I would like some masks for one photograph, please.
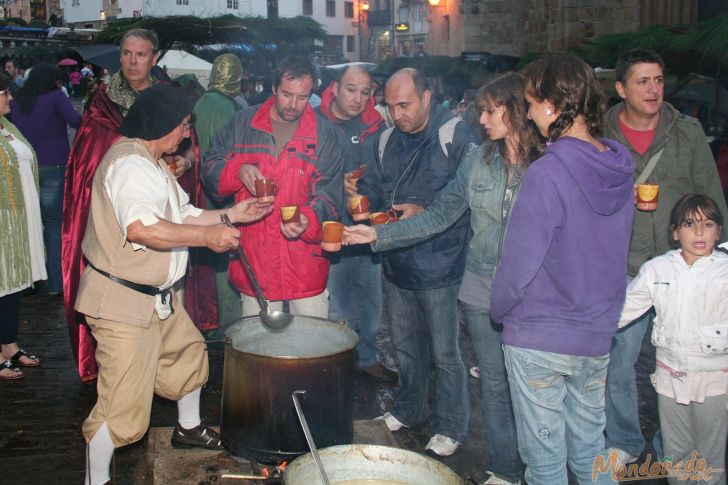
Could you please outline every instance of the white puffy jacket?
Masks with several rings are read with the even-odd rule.
[[[728,368],[728,255],[716,250],[709,256],[698,259],[692,266],[688,266],[681,255],[681,250],[674,250],[644,263],[637,276],[628,286],[626,300],[619,323],[620,327],[627,325],[654,306],[656,313],[652,335],[652,342],[655,346],[657,359],[677,371],[688,372],[721,370]]]

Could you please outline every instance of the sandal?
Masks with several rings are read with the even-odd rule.
[[[5,376],[0,373],[0,379],[9,380],[15,380],[20,379],[24,377],[24,375],[20,368],[16,367],[11,360],[7,360],[0,364],[0,372],[4,370],[8,370],[12,372],[19,373],[11,376]]]
[[[40,362],[38,358],[34,355],[28,353],[22,349],[19,349],[9,360],[15,367],[19,366],[32,367],[39,366]],[[21,360],[24,357],[36,362],[33,363],[26,363]]]

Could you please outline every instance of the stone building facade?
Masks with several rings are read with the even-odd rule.
[[[542,52],[572,48],[604,34],[635,31],[642,27],[655,24],[690,24],[697,21],[698,0],[461,0],[462,9],[467,13],[464,17],[464,38],[463,51],[486,51],[496,54],[520,56],[528,52]]]
[[[604,34],[634,31],[646,26],[657,24],[677,25],[697,23],[699,8],[711,0],[436,0],[369,0],[371,8],[364,18],[362,46],[369,46],[361,56],[373,62],[393,53],[390,39],[394,36],[395,55],[414,55],[423,50],[430,55],[458,56],[462,51],[485,52],[501,55],[521,56],[527,53],[570,49]],[[395,30],[396,26],[405,24],[406,30]]]

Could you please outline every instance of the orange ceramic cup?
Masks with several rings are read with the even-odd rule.
[[[370,216],[369,211],[369,198],[365,195],[357,195],[355,196],[349,197],[348,201],[350,210],[351,210],[353,221],[361,221],[368,220]]]
[[[262,178],[255,180],[255,184],[256,196],[259,202],[264,203],[269,203],[273,202],[277,193],[278,187],[276,182],[271,179]]]
[[[636,192],[636,206],[639,210],[646,211],[654,211],[658,208],[659,188],[659,184],[648,184],[638,184]]]
[[[370,213],[370,224],[372,225],[376,225],[387,224],[389,221],[389,217],[387,213],[381,212]]]
[[[322,230],[323,234],[322,239],[321,246],[325,251],[336,252],[340,250],[342,245],[342,240],[344,225],[341,223],[333,221],[326,221],[322,223]]]
[[[287,223],[300,222],[300,212],[299,207],[294,205],[295,206],[282,206],[280,209],[282,222]]]

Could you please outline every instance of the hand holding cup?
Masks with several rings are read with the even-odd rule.
[[[301,213],[299,214],[300,220],[297,222],[281,222],[280,226],[282,234],[288,239],[296,239],[302,235],[308,227],[309,221],[305,214]]]
[[[376,229],[373,227],[361,224],[358,225],[346,226],[343,233],[343,242],[345,245],[358,244],[365,244],[374,242],[377,238]]]

